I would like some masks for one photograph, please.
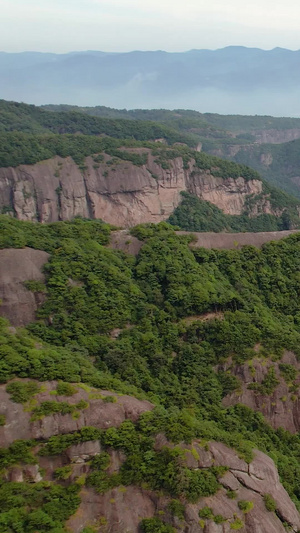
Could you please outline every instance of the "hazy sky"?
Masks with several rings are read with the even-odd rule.
[[[270,49],[278,46],[295,50],[300,48],[300,0],[246,0],[170,0],[80,0],[0,0],[0,50],[10,52],[29,50],[60,52],[90,49],[108,51],[151,50],[182,51],[194,48],[205,48],[214,49],[229,45],[240,45]]]

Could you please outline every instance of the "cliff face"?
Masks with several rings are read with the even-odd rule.
[[[8,318],[13,326],[23,326],[35,320],[35,314],[37,309],[43,302],[45,297],[42,292],[33,292],[27,289],[24,284],[27,280],[42,282],[45,280],[41,270],[43,266],[48,260],[49,254],[43,251],[26,248],[24,249],[6,249],[0,250],[0,315]]]
[[[167,219],[180,202],[180,192],[187,191],[213,203],[228,214],[242,214],[247,195],[260,195],[262,191],[262,182],[258,180],[246,181],[242,176],[237,179],[215,177],[208,171],[196,168],[193,159],[186,168],[181,157],[169,160],[165,168],[157,162],[149,150],[139,149],[139,153],[147,153],[147,163],[142,166],[137,166],[128,161],[119,160],[115,162],[105,155],[103,161],[96,164],[91,157],[86,158],[84,166],[78,167],[70,157],[64,159],[59,157],[32,165],[21,165],[16,168],[0,168],[0,206],[3,212],[13,212],[19,220],[37,220],[41,222],[51,222],[59,220],[67,220],[79,215],[90,218],[100,218],[109,223],[120,226],[129,227],[144,222],[157,222]],[[267,198],[260,198],[255,210],[268,213],[272,211]]]
[[[15,403],[6,390],[6,385],[0,385],[0,398],[1,414],[5,419],[5,424],[0,429],[0,445],[5,449],[17,439],[32,439],[33,460],[29,463],[21,460],[7,467],[4,472],[5,480],[16,484],[25,481],[35,484],[43,481],[62,484],[65,488],[79,479],[83,479],[78,510],[67,521],[68,532],[79,533],[86,527],[91,527],[95,533],[139,533],[141,519],[160,516],[180,533],[195,533],[201,530],[207,533],[229,533],[239,521],[239,531],[246,533],[285,533],[284,523],[288,525],[291,531],[297,531],[300,527],[300,517],[294,504],[281,484],[273,460],[257,450],[250,464],[239,458],[236,452],[219,442],[208,442],[205,446],[199,440],[190,444],[180,443],[179,448],[183,453],[181,461],[190,471],[218,467],[227,467],[220,480],[220,487],[213,496],[200,498],[196,503],[185,503],[183,517],[178,518],[170,510],[170,496],[131,484],[110,489],[100,493],[83,482],[92,470],[91,460],[105,450],[99,440],[89,440],[64,446],[63,451],[57,449],[48,454],[39,452],[50,438],[59,435],[69,435],[87,426],[104,430],[118,426],[127,419],[136,422],[141,414],[154,408],[151,403],[123,395],[114,395],[114,403],[105,400],[112,395],[107,391],[99,391],[85,385],[73,384],[73,394],[67,398],[68,404],[78,408],[79,402],[85,402],[84,408],[79,410],[77,417],[67,414],[46,414],[33,421],[31,411],[38,408],[42,402],[66,402],[66,398],[56,393],[57,381],[35,383],[39,389],[28,404]],[[121,450],[106,448],[109,457],[108,474],[118,473],[126,458]],[[199,523],[199,511],[204,507],[210,507],[214,515],[222,515],[222,524],[208,518]],[[161,434],[157,434],[153,450],[158,452],[165,447],[175,447]],[[277,507],[276,514],[266,510],[263,497],[267,493],[271,495]],[[238,505],[240,500],[253,503],[253,509],[244,515]],[[57,469],[68,469],[68,476],[57,482]],[[235,499],[228,499],[227,490],[235,492]]]
[[[256,130],[252,133],[260,144],[264,143],[279,144],[292,141],[300,138],[300,128],[294,128],[282,130],[273,128],[275,129]]]
[[[258,355],[253,360],[242,365],[235,365],[230,362],[223,366],[223,370],[230,368],[232,373],[240,380],[241,385],[239,389],[225,398],[223,402],[225,406],[235,405],[236,403],[243,404],[257,411],[261,412],[273,427],[277,428],[281,427],[293,433],[300,432],[300,400],[299,396],[300,374],[300,364],[295,355],[291,352],[286,351],[283,356],[282,360],[278,362],[267,361]],[[269,387],[264,386],[270,379],[271,372],[275,379],[272,378],[273,386]],[[284,373],[285,368],[289,369],[291,367],[293,369],[288,377]]]

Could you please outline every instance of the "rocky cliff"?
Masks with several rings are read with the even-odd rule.
[[[181,533],[227,533],[236,529],[246,533],[285,533],[286,527],[295,532],[300,529],[300,517],[294,504],[281,484],[274,462],[264,454],[256,450],[251,462],[247,463],[233,450],[221,443],[212,441],[205,443],[195,440],[191,444],[181,443],[175,447],[181,458],[181,466],[192,472],[206,471],[212,467],[220,471],[219,486],[214,495],[200,498],[194,503],[183,500],[179,502],[181,514],[172,511],[172,499],[167,493],[150,490],[146,484],[137,485],[130,483],[105,490],[97,491],[87,482],[97,460],[106,454],[107,462],[104,476],[116,476],[125,463],[127,455],[119,448],[103,446],[100,436],[110,428],[119,428],[124,421],[137,422],[140,416],[154,407],[151,403],[120,394],[116,394],[79,384],[72,384],[71,389],[62,390],[55,381],[41,383],[18,380],[0,386],[0,413],[4,422],[0,428],[0,446],[7,452],[6,467],[2,473],[8,486],[16,491],[19,483],[21,492],[28,485],[47,488],[52,484],[61,485],[67,491],[69,487],[81,487],[76,512],[68,519],[67,526],[69,532],[79,533],[86,529],[95,533],[138,533],[142,519],[160,518]],[[168,449],[176,449],[160,432],[154,439],[154,453],[159,454]],[[33,391],[30,400],[22,404],[16,396],[16,385],[30,385]],[[32,455],[16,458],[21,442],[25,443]],[[277,513],[266,510],[266,493],[273,503]],[[13,451],[15,459],[11,461],[9,454]],[[240,502],[247,504],[247,509],[243,509]],[[59,406],[65,409],[61,413]],[[68,405],[69,413],[65,412]]]
[[[43,251],[29,248],[23,249],[8,249],[0,250],[0,315],[8,318],[13,325],[22,326],[27,324],[35,320],[35,314],[38,307],[43,303],[45,296],[43,292],[32,292],[24,285],[27,280],[43,283],[44,277],[42,270],[43,265],[48,261],[49,254]]]
[[[300,377],[300,364],[295,355],[291,352],[286,351],[280,361],[276,361],[266,360],[258,351],[257,356],[250,361],[241,365],[235,364],[230,361],[223,366],[223,370],[229,370],[240,380],[240,387],[233,393],[225,397],[223,402],[225,406],[236,405],[234,404],[241,403],[257,411],[261,412],[274,428],[282,427],[292,433],[296,433],[300,431],[300,399],[299,395]]]
[[[116,160],[104,155],[102,160],[96,163],[92,157],[87,157],[84,164],[79,167],[70,157],[64,158],[58,157],[32,165],[21,165],[15,168],[0,168],[0,207],[4,213],[12,213],[20,220],[36,220],[42,222],[51,222],[59,220],[69,220],[76,216],[92,218],[100,218],[109,223],[124,227],[129,227],[144,222],[158,222],[167,219],[180,202],[180,192],[186,191],[215,204],[227,214],[242,214],[248,197],[256,199],[253,203],[253,214],[273,212],[268,196],[263,194],[263,183],[258,179],[247,180],[242,175],[236,179],[216,177],[208,170],[202,170],[196,166],[194,159],[185,165],[181,156],[170,160],[165,164],[156,160],[149,149],[135,149],[133,152],[146,155],[147,162],[141,166],[134,165],[129,161]]]

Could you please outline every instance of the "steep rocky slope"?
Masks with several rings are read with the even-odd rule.
[[[278,428],[283,428],[293,433],[300,431],[300,400],[299,396],[300,376],[300,364],[294,353],[286,351],[280,361],[267,360],[260,354],[258,349],[257,357],[242,365],[235,364],[229,361],[221,368],[226,371],[229,370],[239,379],[240,385],[235,392],[225,397],[223,401],[225,406],[233,405],[241,403],[263,414],[273,427]]]
[[[210,170],[201,170],[192,159],[187,165],[180,156],[168,161],[166,166],[162,163],[157,162],[157,158],[148,149],[136,149],[134,153],[145,154],[147,161],[143,166],[136,166],[129,161],[113,160],[105,154],[104,160],[98,163],[91,157],[86,158],[84,164],[79,168],[69,156],[65,159],[58,157],[32,165],[21,165],[16,168],[0,168],[0,206],[3,212],[12,212],[20,220],[37,220],[41,222],[50,222],[58,220],[69,220],[76,216],[92,218],[100,218],[109,223],[125,227],[131,226],[144,222],[157,222],[167,219],[180,202],[180,192],[187,191],[216,205],[226,213],[234,215],[240,214],[244,211],[248,198],[252,197],[252,212],[254,216],[260,213],[280,214],[281,210],[272,206],[268,194],[263,194],[263,183],[258,179],[247,180],[242,175],[236,179],[229,177],[216,177]]]
[[[154,408],[149,402],[118,394],[113,395],[109,392],[74,383],[71,389],[61,390],[55,381],[39,383],[26,380],[0,385],[0,413],[5,420],[0,429],[0,445],[5,449],[11,449],[17,438],[27,442],[32,454],[29,460],[25,455],[8,463],[2,474],[7,483],[22,488],[25,483],[43,487],[43,483],[62,485],[66,489],[71,486],[79,488],[79,506],[67,522],[68,531],[79,533],[89,526],[93,532],[112,533],[139,532],[142,519],[163,518],[164,523],[172,526],[180,533],[194,533],[198,531],[209,533],[226,533],[235,529],[249,533],[285,533],[284,523],[293,531],[300,529],[300,516],[279,480],[277,470],[271,458],[256,450],[252,461],[248,464],[231,449],[221,443],[195,441],[191,444],[181,443],[175,447],[161,434],[157,435],[154,442],[155,454],[162,454],[166,448],[177,450],[180,455],[181,466],[192,472],[206,471],[212,468],[219,469],[219,488],[213,496],[199,498],[197,502],[191,503],[182,499],[180,506],[181,514],[172,511],[172,501],[169,495],[130,483],[105,490],[97,491],[87,483],[94,470],[95,460],[105,452],[109,462],[105,469],[105,476],[116,476],[126,461],[126,454],[122,449],[104,445],[99,430],[105,433],[110,428],[120,428],[124,421],[137,422],[141,414]],[[16,385],[21,386],[28,385],[37,387],[27,403],[15,403],[20,401],[16,396]],[[276,513],[267,511],[264,500],[266,493],[274,502]],[[59,412],[59,406],[72,405],[77,415]],[[61,450],[55,447],[55,439],[63,435],[70,441],[60,441]],[[240,501],[248,504],[247,510],[242,511]],[[54,415],[53,404],[58,407]],[[43,407],[48,403],[48,411]]]
[[[2,215],[0,219],[0,243],[14,282],[24,283],[22,264],[32,283],[26,285],[35,296],[43,289],[47,299],[37,311],[38,320],[24,328],[12,328],[0,317],[0,531],[19,533],[69,533],[197,533],[229,533],[234,530],[250,533],[298,532],[300,527],[299,504],[300,455],[299,418],[299,260],[299,234],[256,248],[252,246],[230,250],[212,250],[194,246],[187,234],[178,234],[167,223],[142,225],[128,232],[112,232],[116,238],[121,237],[130,251],[139,255],[126,255],[110,237],[111,228],[97,219],[45,224],[26,222]],[[39,270],[45,260],[45,280]],[[30,266],[37,251],[37,268]]]
[[[24,249],[10,249],[0,250],[0,315],[8,318],[13,325],[22,326],[29,323],[35,319],[35,314],[38,307],[43,303],[45,296],[42,291],[38,292],[32,292],[23,284],[27,281],[44,282],[44,276],[42,272],[42,268],[49,258],[49,254],[43,251],[26,248]]]

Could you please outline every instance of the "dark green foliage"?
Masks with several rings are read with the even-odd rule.
[[[238,506],[241,511],[246,514],[247,513],[253,509],[253,502],[244,500],[239,500],[238,502]]]
[[[38,393],[40,388],[38,384],[35,382],[26,381],[28,382],[19,381],[15,381],[10,383],[6,386],[6,391],[10,394],[11,398],[14,402],[21,403],[25,403],[34,397]]]
[[[81,410],[87,408],[89,404],[83,400],[82,400],[76,404],[70,404],[66,402],[49,401],[45,401],[41,403],[38,407],[35,407],[32,411],[32,415],[31,420],[35,421],[47,416],[58,413],[63,415],[75,413],[76,411]]]
[[[103,402],[106,403],[116,403],[117,400],[115,396],[104,396],[103,398]]]
[[[172,514],[181,520],[183,520],[185,515],[185,507],[183,503],[179,500],[173,499],[173,501],[172,499],[168,505],[168,508]]]
[[[226,521],[226,517],[225,519],[222,515],[218,514],[216,515],[214,515],[214,521],[216,524],[220,524]]]
[[[34,446],[35,442],[30,440],[16,440],[7,448],[0,448],[0,470],[9,466],[17,464],[20,462],[27,464],[35,464],[36,460],[31,451],[32,447]]]
[[[29,280],[25,282],[24,281],[24,286],[29,290],[33,292],[42,292],[42,293],[46,292],[46,288],[44,284],[44,283],[41,282],[36,280]]]
[[[279,366],[280,373],[281,373],[287,383],[293,382],[296,378],[298,373],[296,369],[293,365],[289,364],[280,363]]]
[[[237,518],[230,524],[230,529],[235,530],[239,530],[244,528],[244,523],[241,519]]]
[[[218,372],[217,376],[221,384],[223,392],[223,396],[225,396],[240,388],[241,384],[239,380],[230,372],[220,372],[222,371]]]
[[[0,415],[0,426],[4,426],[6,422],[6,418],[5,415],[1,414]]]
[[[265,494],[264,497],[263,497],[266,509],[270,512],[275,512],[277,507],[277,505],[274,499],[273,498],[270,494]]]
[[[274,367],[271,367],[268,371],[267,375],[261,383],[251,383],[248,387],[249,389],[254,390],[264,395],[271,395],[274,391],[279,383],[279,381],[275,373],[275,371]]]
[[[6,216],[0,216],[0,248],[22,248],[26,246],[36,249],[40,249],[52,253],[55,249],[60,248],[61,244],[70,240],[74,240],[80,243],[84,241],[92,241],[100,244],[105,245],[109,242],[110,226],[104,223],[100,220],[87,221],[80,218],[76,218],[72,221],[58,222],[45,225],[31,222],[22,222]]]
[[[67,465],[63,467],[61,467],[56,469],[54,473],[55,478],[61,480],[65,480],[69,478],[72,472],[72,467],[71,465]]]
[[[55,531],[65,531],[63,526],[65,522],[76,510],[80,502],[80,499],[78,494],[80,487],[76,485],[71,485],[67,487],[63,487],[59,485],[46,482],[42,482],[33,484],[21,483],[8,483],[0,481],[0,530],[6,532],[29,533]]]
[[[175,533],[175,529],[171,526],[170,525],[163,522],[160,519],[156,518],[146,518],[148,519],[143,519],[140,524],[140,526],[142,533]]]
[[[205,519],[213,519],[214,516],[213,511],[210,507],[204,507],[200,509],[198,515],[199,513],[199,517]]]
[[[0,132],[12,132],[13,135],[16,131],[27,133],[36,134],[56,133],[59,134],[78,134],[93,135],[97,136],[104,135],[117,138],[128,139],[134,139],[142,141],[163,138],[169,143],[181,142],[186,143],[191,146],[195,146],[196,142],[195,136],[189,133],[181,132],[174,128],[150,121],[146,119],[142,121],[137,122],[130,120],[126,120],[127,117],[117,118],[104,118],[89,116],[75,111],[52,113],[35,106],[0,100],[0,109],[1,115]]]
[[[69,383],[61,382],[59,382],[56,389],[56,393],[59,395],[68,396],[73,396],[78,390],[78,389]]]
[[[226,495],[229,499],[234,499],[238,496],[237,495],[236,491],[231,490],[227,490]]]
[[[47,443],[42,446],[39,452],[39,455],[44,456],[49,456],[58,455],[67,449],[73,444],[101,439],[102,435],[102,430],[97,429],[93,427],[84,426],[80,431],[75,432],[71,434],[66,434],[55,436],[50,437],[47,442]]]

